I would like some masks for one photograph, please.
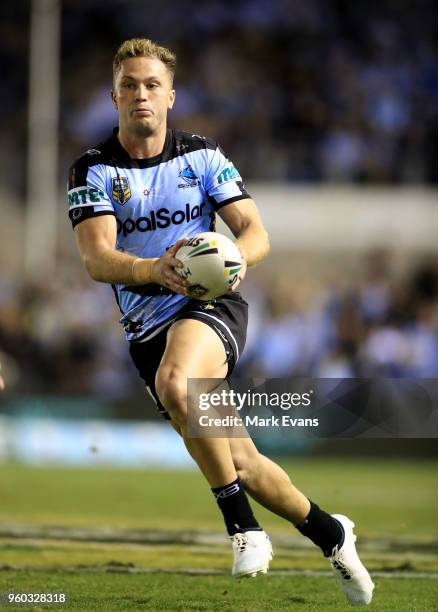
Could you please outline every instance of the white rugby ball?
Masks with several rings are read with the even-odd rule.
[[[188,290],[190,297],[200,300],[210,300],[225,294],[237,279],[242,266],[242,260],[240,251],[230,239],[223,235],[215,232],[204,232],[191,237],[186,244],[179,248],[175,255],[184,265],[176,270],[188,283]]]

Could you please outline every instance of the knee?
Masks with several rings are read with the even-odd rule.
[[[233,456],[233,462],[238,476],[244,487],[250,485],[259,470],[259,466],[261,457],[257,450],[249,452],[240,452],[234,455]]]
[[[156,391],[161,403],[169,413],[173,421],[179,426],[185,422],[187,414],[187,379],[183,372],[178,368],[172,366],[170,367],[163,366],[158,369],[155,381]]]

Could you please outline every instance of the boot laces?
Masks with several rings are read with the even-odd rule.
[[[352,576],[351,572],[350,572],[346,566],[339,561],[337,560],[332,560],[332,565],[335,569],[342,577],[342,578],[346,580],[350,580]]]
[[[247,547],[248,541],[248,539],[246,535],[242,533],[236,533],[234,537],[234,541],[237,548],[241,553],[245,551]]]

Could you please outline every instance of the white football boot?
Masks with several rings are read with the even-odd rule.
[[[266,574],[268,570],[270,560],[272,559],[273,553],[270,539],[264,531],[248,531],[244,533],[237,533],[231,537],[234,559],[232,570],[232,576],[239,577],[249,576],[254,577],[260,572]]]
[[[341,588],[351,605],[367,605],[371,603],[374,585],[368,572],[360,560],[355,547],[356,536],[353,532],[354,523],[349,518],[343,515],[335,514],[332,517],[340,522],[343,527],[345,534],[344,542],[340,548],[337,546],[333,549],[332,554],[329,558],[330,563]]]

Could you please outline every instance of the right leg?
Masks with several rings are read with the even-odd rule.
[[[355,545],[356,537],[353,532],[354,523],[343,515],[335,515],[331,516],[309,501],[291,482],[285,471],[271,460],[259,453],[251,438],[230,438],[230,446],[235,468],[247,492],[263,506],[293,523],[302,534],[308,537],[321,548],[325,556],[329,558],[331,565],[343,591],[353,605],[370,604],[374,586],[368,572],[359,559]]]
[[[251,438],[229,438],[230,446],[234,464],[238,475],[246,490],[256,501],[269,510],[291,522],[295,525],[302,523],[308,515],[310,510],[310,501],[292,483],[286,472],[277,464],[259,452]]]

